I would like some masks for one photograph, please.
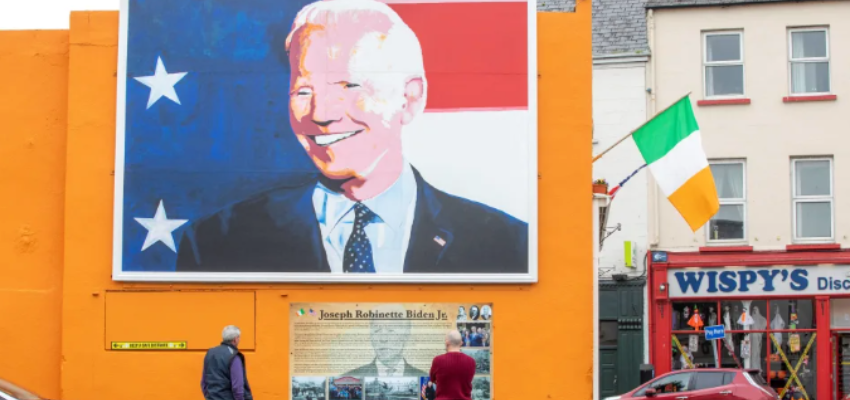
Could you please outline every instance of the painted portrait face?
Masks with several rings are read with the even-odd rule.
[[[402,126],[412,121],[419,109],[415,103],[424,96],[423,80],[408,72],[398,72],[394,60],[406,56],[397,52],[404,48],[393,35],[397,35],[389,18],[378,13],[361,13],[358,18],[339,18],[332,24],[304,24],[293,33],[290,46],[289,61],[292,68],[290,91],[290,122],[297,139],[323,175],[334,180],[366,180],[388,180],[390,184],[399,176],[402,166]],[[416,45],[414,51],[421,53]]]

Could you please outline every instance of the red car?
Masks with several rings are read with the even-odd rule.
[[[621,396],[609,397],[604,400],[629,400],[633,399],[684,400],[778,400],[779,396],[770,388],[757,370],[725,369],[692,369],[675,371],[660,376]]]

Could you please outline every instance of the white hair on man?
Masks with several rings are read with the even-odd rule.
[[[223,329],[222,336],[223,342],[229,343],[241,336],[241,332],[239,328],[233,325],[229,325]]]
[[[309,34],[313,30],[303,29],[312,27],[323,29],[339,26],[341,21],[356,25],[362,32],[362,36],[353,49],[349,65],[349,71],[354,79],[362,79],[371,81],[380,97],[367,100],[364,105],[366,110],[382,114],[386,123],[390,116],[405,106],[405,85],[412,79],[420,79],[422,83],[421,101],[416,103],[417,109],[410,110],[417,114],[424,110],[427,98],[427,88],[421,44],[413,31],[392,8],[381,2],[374,0],[321,0],[307,5],[298,12],[286,41],[287,54],[291,51],[292,43],[298,33]],[[386,31],[378,30],[363,21],[377,17],[383,17],[389,20],[390,27]],[[329,53],[336,49],[328,49]]]
[[[452,330],[448,332],[446,336],[446,340],[448,344],[454,347],[461,347],[463,343],[462,338],[462,337],[459,331],[455,330]]]

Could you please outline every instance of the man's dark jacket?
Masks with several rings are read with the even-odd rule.
[[[436,396],[436,391],[433,386],[427,386],[425,390],[425,396],[427,400],[435,400]]]
[[[176,270],[186,272],[275,272],[330,273],[321,234],[313,204],[313,195],[317,181],[311,180],[304,184],[275,189],[231,206],[193,224],[185,233],[180,241]],[[528,227],[526,223],[488,206],[442,192],[428,184],[414,168],[418,190],[414,218],[404,266],[404,273],[528,273]]]
[[[209,350],[205,356],[203,372],[206,389],[206,400],[234,400],[231,381],[230,374],[231,363],[238,356],[242,364],[244,388],[244,400],[253,400],[251,389],[247,377],[247,367],[244,356],[236,347],[228,343],[222,343],[222,344]]]

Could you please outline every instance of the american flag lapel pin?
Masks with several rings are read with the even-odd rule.
[[[439,236],[435,236],[433,240],[439,245],[442,247],[443,247],[446,245],[446,241],[442,238]]]

